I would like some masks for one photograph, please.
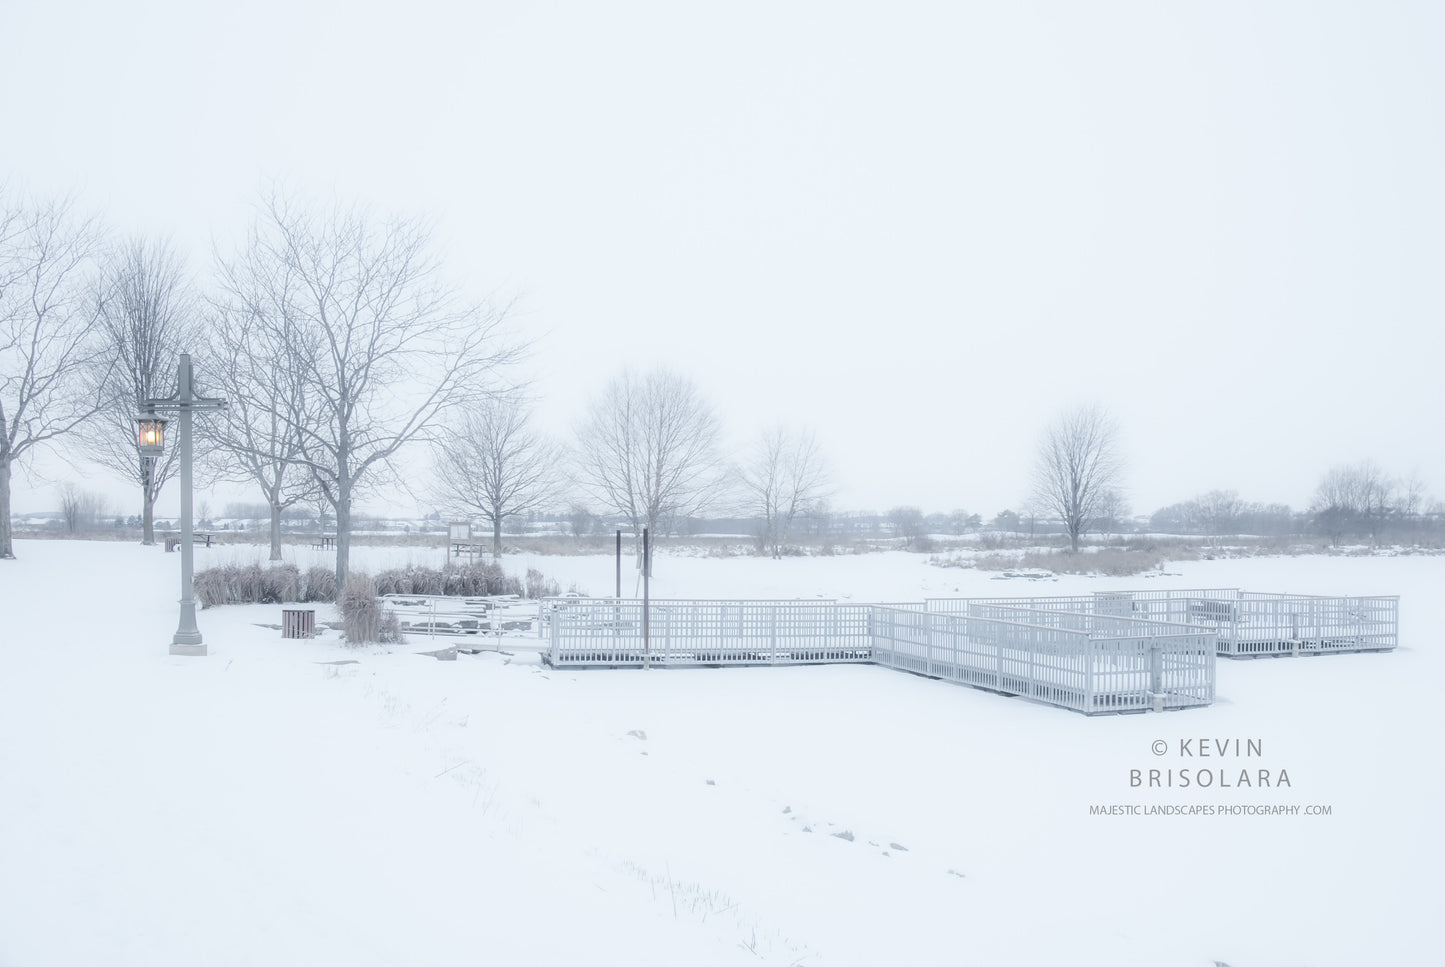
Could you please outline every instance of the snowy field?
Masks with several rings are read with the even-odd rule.
[[[1400,648],[1393,653],[1219,663],[1217,704],[1207,710],[1094,718],[869,666],[555,672],[537,664],[534,638],[504,643],[508,651],[443,662],[417,655],[434,643],[348,649],[333,632],[308,642],[281,639],[279,605],[200,611],[208,658],[171,658],[180,555],[117,543],[17,541],[18,560],[0,566],[0,965],[589,965],[1034,965],[1296,967],[1439,964],[1444,774],[1441,763],[1445,557],[1282,558],[1183,563],[1149,579],[1002,580],[899,553],[779,561],[658,556],[655,597],[825,596],[862,602],[958,595],[1038,594],[1162,586],[1401,596]],[[518,575],[528,566],[595,595],[612,591],[611,558],[511,558],[504,565]],[[1131,770],[1218,775],[1210,788],[1132,788]],[[357,549],[354,567],[441,562],[441,551]],[[262,550],[196,549],[197,565],[259,558]],[[1270,774],[1270,788],[1239,785],[1241,771]]]

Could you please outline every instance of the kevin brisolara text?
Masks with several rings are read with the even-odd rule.
[[[1328,815],[1331,807],[1290,805],[1258,805],[1248,804],[1226,805],[1201,804],[1189,805],[1154,804],[1143,805],[1089,805],[1090,815],[1111,816],[1230,816],[1238,815],[1265,816]]]

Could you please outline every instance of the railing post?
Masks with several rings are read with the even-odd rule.
[[[778,605],[774,604],[770,609],[770,664],[776,664],[777,642],[777,611]]]
[[[650,617],[649,586],[650,571],[649,562],[649,529],[643,528],[643,602],[642,625],[643,647],[643,669],[650,669],[650,628],[649,621]]]
[[[1162,711],[1163,681],[1163,657],[1160,640],[1154,636],[1150,641],[1150,690],[1154,698],[1156,710]]]
[[[551,611],[548,624],[550,643],[550,662],[556,668],[559,660],[559,623],[558,610],[554,607]],[[539,637],[541,632],[539,627]]]

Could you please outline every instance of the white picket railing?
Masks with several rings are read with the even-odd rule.
[[[1235,658],[1394,650],[1398,643],[1398,596],[1324,596],[1240,591],[1236,588],[1107,592],[1083,595],[974,599],[963,598],[931,599],[924,603],[931,613],[967,614],[971,606],[984,603],[1098,614],[1111,614],[1208,627],[1216,630],[1218,655]]]
[[[874,663],[1012,695],[1020,695],[1087,714],[1184,708],[1212,704],[1215,690],[1215,634],[1209,629],[1115,616],[978,604],[967,615],[894,608],[873,609]]]
[[[548,599],[544,606],[551,646],[546,658],[552,665],[626,666],[647,664],[672,665],[791,664],[869,661],[868,606],[813,600],[656,600],[645,609],[640,599]]]

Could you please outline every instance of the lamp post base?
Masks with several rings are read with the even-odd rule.
[[[207,656],[207,648],[205,644],[182,644],[172,643],[170,646],[170,654],[184,656]]]

